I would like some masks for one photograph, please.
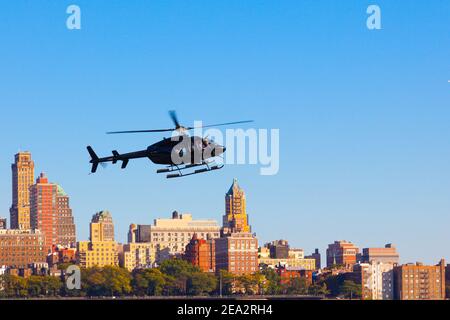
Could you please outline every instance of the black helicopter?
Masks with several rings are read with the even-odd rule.
[[[232,122],[195,127],[185,127],[180,125],[175,111],[169,111],[169,115],[174,123],[176,128],[170,129],[142,130],[107,132],[107,134],[153,133],[156,132],[171,132],[176,131],[179,135],[175,135],[170,138],[166,138],[150,146],[144,150],[122,154],[115,150],[112,152],[112,156],[101,158],[98,157],[90,145],[87,149],[91,157],[91,162],[92,166],[91,173],[96,173],[99,164],[105,164],[109,162],[115,164],[119,161],[123,162],[121,168],[125,169],[131,159],[148,158],[155,164],[166,165],[165,168],[157,170],[157,173],[168,173],[167,178],[176,178],[216,170],[223,168],[223,164],[217,165],[212,158],[222,155],[226,151],[225,147],[220,145],[209,139],[196,136],[190,136],[185,133],[193,129],[239,124],[253,122],[252,120]],[[186,174],[183,170],[196,168],[200,168]]]

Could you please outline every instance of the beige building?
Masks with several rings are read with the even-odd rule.
[[[173,255],[180,255],[184,253],[187,245],[190,241],[195,233],[200,237],[205,239],[212,238],[216,238],[220,237],[220,228],[215,220],[194,220],[191,214],[179,214],[175,211],[172,215],[172,219],[154,219],[154,225],[150,226],[149,231],[150,237],[150,241],[155,247],[157,251],[156,261],[160,263]]]
[[[93,215],[91,222],[90,229],[91,241],[114,241],[114,226],[111,213],[108,211],[101,211]]]
[[[266,267],[274,269],[277,266],[281,266],[285,267],[296,268],[306,270],[316,270],[316,259],[294,258],[281,259],[271,258],[266,258],[260,257],[258,260],[260,267]]]
[[[136,269],[140,269],[151,268],[155,266],[156,258],[156,249],[153,243],[129,243],[123,245],[123,251],[119,255],[119,262],[120,266],[129,270],[132,271]]]
[[[118,252],[118,245],[114,240],[114,230],[111,213],[104,211],[95,215],[94,215],[90,224],[90,241],[81,241],[77,243],[77,260],[81,267],[88,268],[96,266],[100,267],[112,265],[115,266],[119,265]],[[102,218],[107,218],[104,224]]]
[[[384,248],[364,248],[361,259],[365,263],[369,263],[373,261],[398,264],[399,262],[399,254],[397,251],[395,246],[391,244],[386,244]]]
[[[26,230],[31,228],[30,219],[30,188],[34,183],[34,163],[31,157],[31,152],[21,152],[15,155],[15,163],[11,165],[12,171],[12,205],[10,209],[10,223],[11,229],[22,229]]]
[[[81,267],[88,268],[96,266],[100,267],[107,266],[111,265],[116,266],[118,265],[118,260],[117,243],[114,241],[104,241],[96,242],[84,241],[80,241],[77,246],[78,258],[78,262]]]

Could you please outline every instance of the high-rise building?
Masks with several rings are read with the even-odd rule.
[[[73,215],[72,210],[70,206],[70,198],[61,186],[57,185],[56,199],[57,219],[56,229],[57,231],[57,244],[66,247],[74,246],[76,243],[76,229]]]
[[[184,259],[194,265],[199,267],[203,272],[215,272],[216,269],[215,264],[215,239],[203,239],[198,237],[196,232],[186,247],[185,253],[183,257]]]
[[[240,188],[238,184],[237,179],[234,179],[233,183],[229,190],[225,196],[225,214],[223,217],[223,227],[222,234],[241,233],[251,233],[251,228],[248,221],[248,217],[246,211],[246,199],[245,192]]]
[[[46,262],[47,251],[44,246],[44,235],[38,230],[3,229],[5,230],[0,230],[0,266],[4,265],[7,266],[19,268],[23,268],[34,262]]]
[[[53,245],[71,246],[75,244],[76,240],[75,235],[75,226],[71,210],[69,204],[69,198],[62,188],[56,184],[49,182],[45,174],[41,173],[35,184],[30,187],[30,218],[32,228],[41,230],[45,238],[45,246],[49,251]]]
[[[106,211],[100,211],[93,215],[90,226],[90,240],[94,242],[95,241],[114,241],[114,226],[111,213],[105,210]]]
[[[348,266],[353,266],[357,261],[357,256],[359,253],[359,249],[353,243],[343,240],[341,241],[336,241],[332,244],[328,244],[327,255],[327,267],[330,268],[335,265]]]
[[[77,243],[77,260],[81,267],[88,268],[96,266],[100,267],[107,266],[115,266],[119,265],[118,252],[118,245],[114,239],[114,227],[111,214],[107,211],[103,211],[93,215],[90,225],[90,241],[81,241]]]
[[[395,264],[387,262],[377,261],[374,260],[369,263],[359,263],[353,266],[353,271],[359,275],[361,280],[357,282],[362,284],[362,300],[394,300],[394,273],[393,269]]]
[[[233,233],[227,236],[215,239],[216,267],[216,271],[224,270],[237,275],[256,273],[259,269],[258,264],[258,241],[256,237],[250,233]]]
[[[34,163],[29,152],[21,152],[15,155],[15,163],[11,165],[12,171],[12,205],[10,209],[10,221],[11,229],[23,229],[25,230],[30,229],[31,224],[30,221],[30,203],[29,190],[34,182]]]
[[[445,299],[445,262],[443,258],[437,266],[427,266],[420,263],[403,265],[394,267],[394,286],[395,290],[394,297],[399,300],[440,300]]]
[[[7,219],[5,218],[0,218],[0,230],[7,229]]]
[[[322,269],[321,268],[321,255],[319,251],[320,250],[316,248],[314,252],[310,255],[305,257],[305,258],[310,259],[314,259],[315,261],[316,270]]]
[[[381,262],[399,264],[399,255],[397,251],[395,246],[391,244],[386,244],[384,248],[363,248],[363,252],[361,258],[361,262],[368,263],[374,261]]]
[[[179,214],[176,210],[172,215],[172,219],[155,219],[154,222],[147,231],[150,235],[149,239],[145,239],[154,244],[157,249],[157,262],[160,263],[171,256],[181,255],[185,252],[185,248],[192,238],[195,233],[200,237],[205,238],[218,238],[220,235],[220,227],[215,220],[194,220],[191,214]],[[133,232],[140,238],[139,233]]]

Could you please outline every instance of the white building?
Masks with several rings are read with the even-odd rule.
[[[173,214],[171,219],[154,219],[154,225],[150,226],[150,241],[155,247],[157,251],[157,262],[160,263],[172,255],[183,254],[187,245],[190,241],[195,233],[200,237],[204,239],[220,237],[220,227],[216,220],[193,220],[192,215],[190,214],[179,214],[175,211]]]
[[[363,297],[364,299],[381,300],[393,300],[394,296],[394,271],[393,273],[394,263],[385,263],[378,261],[373,261],[369,263],[361,263],[355,267],[360,269],[361,273]]]

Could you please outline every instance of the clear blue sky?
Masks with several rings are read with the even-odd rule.
[[[70,195],[79,239],[87,239],[90,216],[98,210],[107,209],[113,213],[118,241],[125,241],[129,223],[151,224],[154,218],[169,216],[173,210],[191,212],[195,218],[213,218],[220,221],[224,210],[224,195],[235,176],[246,191],[251,223],[261,242],[282,238],[310,253],[317,246],[323,254],[327,244],[339,239],[351,240],[361,247],[378,246],[391,242],[397,245],[403,262],[417,260],[435,264],[440,257],[450,258],[450,148],[450,21],[450,3],[446,1],[298,1],[237,1],[143,1],[28,1],[3,2],[0,12],[0,106],[1,110],[0,197],[0,215],[7,216],[11,200],[11,163],[17,150],[31,150],[39,172],[44,170],[52,181],[60,183]],[[214,122],[254,119],[258,128],[280,128],[281,166],[277,176],[260,176],[258,166],[229,166],[218,172],[176,180],[168,180],[155,174],[157,167],[147,160],[133,161],[125,172],[113,165],[90,176],[86,145],[92,144],[99,154],[108,154],[114,149],[125,152],[144,148],[163,135],[107,136],[105,131],[165,127],[171,124],[167,114],[168,109],[176,109],[183,123],[189,125],[195,120]],[[366,27],[366,7],[373,2],[381,6],[383,30],[370,32]],[[65,26],[67,5],[78,4],[82,11],[82,31],[68,31]]]

